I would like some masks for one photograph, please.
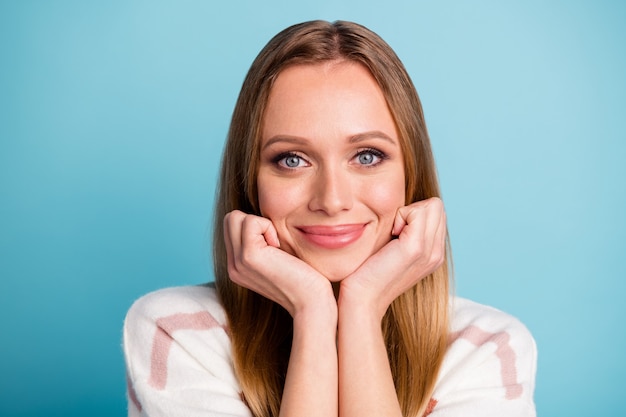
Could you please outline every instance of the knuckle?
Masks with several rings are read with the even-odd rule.
[[[239,283],[241,282],[239,272],[234,264],[230,264],[232,265],[228,265],[227,271],[229,276],[232,282]]]
[[[445,259],[445,251],[443,248],[437,247],[435,248],[434,248],[432,253],[431,256],[430,262],[433,268],[435,268],[435,269],[439,267],[444,263]]]
[[[260,225],[259,219],[257,216],[247,215],[243,215],[243,216],[240,221],[241,221],[242,229],[245,233],[249,233],[252,231],[256,230],[255,225],[256,227],[259,223]]]
[[[250,268],[254,265],[256,264],[256,255],[255,257],[251,250],[244,250],[240,256],[239,259],[239,263],[244,267],[249,269]]]
[[[442,211],[443,209],[443,204],[442,200],[438,197],[432,197],[427,200],[426,199],[425,205],[427,209],[435,211]]]
[[[224,216],[224,223],[227,224],[231,224],[235,223],[238,219],[240,219],[242,213],[237,210],[235,210],[228,213]]]

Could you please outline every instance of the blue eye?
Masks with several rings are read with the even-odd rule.
[[[280,167],[288,169],[293,169],[302,167],[307,166],[308,162],[302,157],[295,153],[289,152],[285,152],[287,153],[282,153],[278,155],[272,159],[274,163]]]
[[[359,164],[360,163],[364,165],[369,165],[373,163],[374,159],[375,158],[373,154],[369,153],[362,153],[358,155]]]
[[[386,155],[380,151],[375,149],[367,149],[359,152],[356,156],[357,160],[360,165],[369,166],[373,166],[377,165],[385,159]]]
[[[294,168],[299,166],[301,159],[301,158],[295,155],[290,155],[292,156],[288,156],[283,159],[285,165],[290,168]]]

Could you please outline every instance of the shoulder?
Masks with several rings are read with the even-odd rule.
[[[151,355],[150,350],[158,349],[165,345],[169,348],[171,342],[184,347],[187,353],[202,349],[206,349],[207,345],[224,350],[228,342],[225,313],[218,300],[217,294],[214,288],[208,285],[176,287],[158,290],[143,296],[133,303],[128,312],[124,324],[124,343],[127,359],[140,358]]]
[[[141,297],[132,304],[127,314],[126,323],[141,325],[140,319],[158,319],[183,314],[191,314],[199,312],[206,312],[210,314],[212,318],[222,326],[225,322],[225,314],[219,302],[215,289],[209,285],[200,285],[196,286],[188,286],[167,288],[158,290],[147,294]]]
[[[452,315],[449,352],[449,356],[454,356],[455,352],[463,352],[467,355],[474,355],[485,354],[487,359],[494,359],[490,353],[495,352],[497,358],[503,365],[514,361],[534,374],[536,359],[536,343],[528,328],[516,317],[495,308],[457,297],[452,300]]]
[[[451,300],[452,317],[451,324],[451,339],[470,339],[477,340],[479,332],[492,341],[495,335],[506,335],[510,338],[514,339],[517,347],[524,348],[534,348],[534,340],[530,332],[522,322],[514,316],[492,307],[488,306],[463,298],[456,297]],[[494,335],[491,337],[487,335]]]
[[[451,299],[451,328],[448,349],[441,368],[435,394],[442,403],[439,408],[444,407],[444,403],[448,403],[447,407],[464,406],[466,410],[476,407],[485,411],[481,415],[535,416],[533,397],[535,381],[537,353],[535,341],[531,333],[520,320],[500,310],[458,297]]]
[[[123,344],[127,370],[129,409],[138,414],[154,416],[170,416],[180,415],[191,416],[202,415],[201,411],[213,411],[207,415],[250,415],[239,395],[240,389],[232,367],[231,347],[227,331],[225,313],[219,302],[215,289],[208,285],[161,289],[143,296],[133,303],[128,312],[124,323]]]

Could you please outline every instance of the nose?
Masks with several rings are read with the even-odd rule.
[[[353,185],[350,180],[350,174],[343,169],[324,168],[317,172],[313,180],[311,197],[309,204],[309,209],[313,211],[322,211],[330,216],[335,215],[342,211],[351,209],[353,205]]]

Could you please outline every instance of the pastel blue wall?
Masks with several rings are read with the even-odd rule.
[[[125,414],[125,378],[120,342],[124,312],[137,296],[157,288],[211,280],[209,252],[211,211],[218,164],[231,110],[244,75],[255,54],[274,33],[293,23],[314,18],[355,20],[368,26],[385,38],[403,59],[421,95],[438,162],[454,252],[457,294],[499,307],[520,317],[535,335],[540,352],[536,396],[539,416],[623,415],[623,376],[626,372],[625,296],[626,181],[626,6],[622,1],[592,0],[461,1],[317,1],[306,4],[277,0],[237,2],[181,1],[7,1],[0,2],[0,416],[109,416]]]

